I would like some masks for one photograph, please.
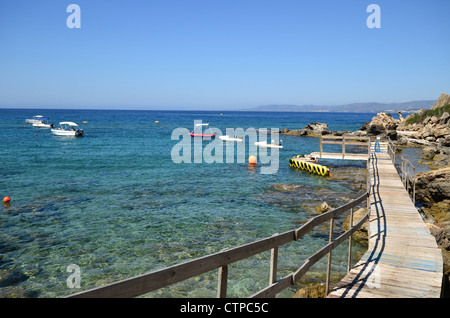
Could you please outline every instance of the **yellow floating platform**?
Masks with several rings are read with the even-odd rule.
[[[318,163],[310,162],[313,161],[309,158],[301,155],[299,155],[290,159],[289,164],[290,167],[292,167],[300,169],[313,173],[323,176],[327,176],[331,175],[330,170],[325,166],[317,164]]]

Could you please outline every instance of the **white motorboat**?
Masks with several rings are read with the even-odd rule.
[[[42,117],[40,122],[38,123],[33,123],[32,126],[38,128],[53,128],[54,126],[54,125],[49,123],[47,118],[44,118]]]
[[[83,131],[76,123],[72,122],[60,122],[59,124],[59,128],[53,129],[52,127],[51,131],[53,134],[61,136],[74,136],[78,137],[83,136]]]
[[[219,136],[220,139],[224,141],[238,142],[242,142],[244,140],[241,138],[234,137],[234,138],[227,135],[223,136]]]
[[[37,123],[41,123],[43,118],[45,118],[41,115],[36,115],[31,119],[25,119],[26,122],[32,124]]]
[[[265,141],[261,141],[259,142],[255,142],[255,145],[260,147],[269,148],[277,148],[281,149],[284,147],[280,144],[269,144]]]

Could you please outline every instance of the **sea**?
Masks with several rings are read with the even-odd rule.
[[[346,202],[344,197],[354,198],[365,189],[356,182],[364,183],[365,167],[364,162],[332,161],[323,163],[345,177],[340,178],[324,177],[289,167],[289,158],[319,150],[318,138],[281,135],[283,149],[278,150],[279,168],[273,173],[260,173],[265,164],[250,165],[247,161],[230,160],[226,162],[174,162],[172,152],[181,139],[173,138],[173,132],[179,129],[193,130],[195,121],[207,123],[225,133],[227,128],[300,129],[312,122],[328,123],[330,131],[357,130],[376,114],[370,113],[335,113],[192,111],[20,109],[0,109],[1,162],[0,173],[0,197],[10,196],[11,201],[0,206],[0,297],[21,297],[44,298],[62,297],[170,266],[297,228],[316,215],[314,208],[324,202],[336,205]],[[270,251],[229,265],[228,297],[247,297],[268,285],[269,276]],[[279,249],[278,279],[295,271],[305,259],[328,242],[328,227],[321,227],[301,239]],[[155,298],[162,297],[215,297],[217,292],[217,270],[142,296]],[[49,129],[34,128],[24,120],[38,114],[42,115],[57,126],[62,120],[75,122],[85,131],[82,138],[54,136]],[[346,273],[347,248],[344,244],[333,253],[332,275],[336,281]],[[323,283],[327,258],[313,267],[304,284]],[[366,247],[355,244],[353,263]],[[281,293],[278,297],[291,297],[298,288],[293,287]],[[200,144],[204,150],[212,140],[204,139]],[[247,144],[246,156],[255,155]]]

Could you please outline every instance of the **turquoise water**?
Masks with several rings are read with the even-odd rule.
[[[59,297],[79,291],[67,287],[67,265],[76,264],[81,268],[81,286],[83,290],[175,264],[289,230],[297,227],[314,215],[308,207],[323,203],[322,191],[357,195],[351,181],[328,179],[289,168],[289,157],[318,150],[318,138],[281,135],[284,147],[280,152],[280,166],[276,174],[260,174],[261,166],[251,167],[247,163],[175,164],[171,159],[171,150],[178,141],[171,139],[172,130],[181,127],[192,129],[195,120],[201,120],[225,132],[225,128],[280,128],[299,129],[311,122],[326,122],[331,130],[356,130],[375,114],[301,113],[207,112],[72,110],[18,110],[0,109],[1,148],[0,197],[11,196],[11,204],[0,209],[0,295],[4,296],[12,290],[18,290],[26,297]],[[229,296],[246,297],[267,285],[269,270],[269,255],[262,254],[230,266]],[[148,295],[152,297],[215,297],[218,273],[213,272]],[[316,233],[280,251],[279,277],[297,269],[303,259],[326,243],[327,236]],[[51,122],[74,121],[84,129],[85,136],[81,138],[53,136],[49,130],[34,128],[23,120],[37,114],[49,117]],[[335,272],[345,272],[346,247],[336,252]],[[279,184],[298,185],[303,192],[276,190]],[[336,169],[350,167],[362,173],[363,164],[340,164]]]

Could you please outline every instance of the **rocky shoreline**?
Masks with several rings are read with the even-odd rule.
[[[282,129],[280,133],[291,135],[318,137],[325,135],[343,136],[342,135],[377,137],[383,140],[391,139],[400,153],[403,147],[420,147],[422,151],[419,163],[427,166],[432,170],[416,174],[416,203],[420,204],[419,210],[426,224],[442,252],[444,263],[444,276],[443,297],[450,297],[450,95],[442,94],[430,110],[421,110],[404,118],[399,111],[397,120],[390,113],[379,113],[357,131],[329,131],[326,123],[311,123],[299,130]],[[294,297],[323,297],[324,293],[322,284],[315,287],[322,292],[312,292],[312,286],[299,290]],[[363,227],[353,239],[363,242],[367,239],[367,230]]]

